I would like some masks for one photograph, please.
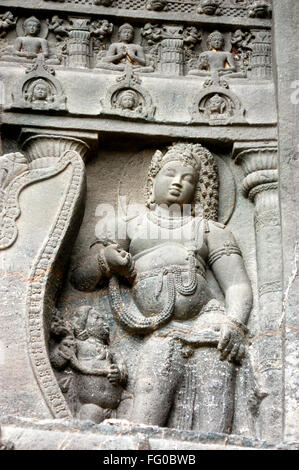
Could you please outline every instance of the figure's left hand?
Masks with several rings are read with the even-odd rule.
[[[227,323],[222,326],[221,331],[220,338],[217,349],[220,351],[220,359],[223,360],[227,359],[230,362],[241,362],[245,354],[244,335],[238,327],[231,323]]]
[[[109,381],[112,385],[117,385],[120,381],[120,371],[118,367],[114,364],[112,364],[109,369],[109,371],[107,377]]]

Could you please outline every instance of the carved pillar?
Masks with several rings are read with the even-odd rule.
[[[68,50],[68,66],[72,67],[81,68],[88,68],[90,64],[90,38],[89,19],[70,17],[69,20],[71,24],[71,29],[69,33]]]
[[[85,172],[83,160],[88,150],[87,144],[81,140],[70,136],[50,135],[34,135],[26,136],[23,149],[25,157],[18,153],[0,157],[0,165],[6,170],[7,178],[4,189],[3,206],[0,228],[1,239],[0,250],[0,289],[2,302],[5,307],[0,315],[0,343],[3,352],[0,362],[0,404],[0,416],[5,414],[41,419],[54,417],[59,418],[71,417],[70,412],[54,375],[49,361],[47,344],[52,311],[56,300],[56,294],[62,283],[70,252],[83,216],[85,196]]]
[[[181,27],[173,26],[166,26],[165,29],[164,38],[161,42],[161,72],[171,75],[183,75],[184,71],[184,55],[182,31]]]
[[[243,183],[244,194],[255,204],[254,224],[255,223],[257,265],[259,307],[259,331],[257,336],[259,361],[258,368],[264,389],[268,396],[262,401],[260,409],[260,437],[268,440],[279,441],[282,437],[282,389],[283,385],[282,366],[282,343],[283,327],[281,323],[282,305],[282,261],[280,217],[278,191],[277,146],[265,143],[255,144],[235,144],[234,153],[236,163],[241,163],[244,170],[245,176]]]
[[[270,79],[272,74],[272,57],[271,46],[272,38],[271,31],[261,30],[251,30],[254,37],[251,44],[252,48],[252,62],[251,60],[252,76],[253,78],[262,79]]]

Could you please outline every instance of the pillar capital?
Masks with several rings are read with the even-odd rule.
[[[98,136],[97,134],[88,132],[79,132],[65,131],[47,130],[36,128],[23,128],[19,139],[21,147],[24,152],[30,168],[41,168],[55,166],[57,159],[61,157],[64,152],[68,151],[73,151],[80,155],[83,161],[86,161],[87,157],[90,152],[92,145],[97,142]]]
[[[277,143],[274,141],[262,141],[257,143],[249,142],[239,142],[234,145],[233,152],[233,157],[236,164],[241,164],[244,171],[245,177],[243,181],[243,189],[245,196],[255,201],[257,195],[265,191],[277,190],[278,184],[277,153]]]

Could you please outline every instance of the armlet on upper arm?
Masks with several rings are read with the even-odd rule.
[[[210,266],[223,256],[229,256],[232,254],[236,254],[240,256],[242,256],[242,254],[238,246],[233,243],[229,241],[225,241],[227,242],[224,242],[222,247],[211,252],[209,256],[208,261],[209,266]]]

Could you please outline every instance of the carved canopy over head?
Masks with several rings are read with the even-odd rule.
[[[186,166],[192,166],[196,171],[198,175],[197,183],[193,202],[194,206],[198,204],[202,207],[203,217],[207,219],[217,220],[218,216],[218,175],[216,163],[212,155],[209,151],[199,144],[174,143],[164,154],[158,149],[153,156],[151,164],[149,168],[146,191],[148,208],[153,201],[153,183],[155,178],[164,165],[170,161],[177,161]]]

